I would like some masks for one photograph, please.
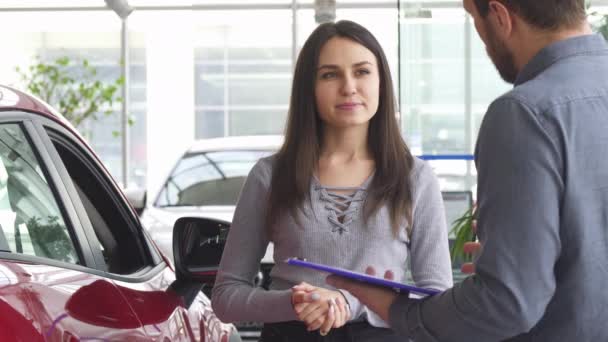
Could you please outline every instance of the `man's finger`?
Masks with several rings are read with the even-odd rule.
[[[368,266],[365,270],[365,273],[369,275],[374,276],[376,275],[376,271],[372,266]]]
[[[467,254],[473,254],[479,251],[481,247],[481,244],[478,242],[465,242],[463,246],[463,252]]]
[[[384,278],[388,280],[394,280],[394,274],[391,270],[387,270],[384,275]]]
[[[467,274],[471,274],[475,273],[475,267],[473,263],[464,263],[461,267],[461,272]]]

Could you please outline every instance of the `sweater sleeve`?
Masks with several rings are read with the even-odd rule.
[[[212,306],[216,315],[224,322],[250,321],[263,322],[274,322],[292,320],[297,319],[291,303],[291,290],[267,290],[254,286],[254,279],[259,269],[260,262],[266,251],[269,242],[269,238],[265,224],[265,218],[271,173],[271,166],[269,160],[263,158],[253,168],[248,176],[240,195],[221,261],[219,270],[212,294]]]
[[[476,261],[476,273],[444,293],[422,300],[417,300],[401,297],[390,308],[390,323],[393,328],[412,337],[417,341],[498,341],[529,331],[541,318],[555,291],[556,282],[553,270],[560,251],[559,222],[560,213],[559,204],[563,187],[560,146],[544,128],[536,114],[520,100],[510,97],[502,97],[490,106],[480,130],[476,152],[476,162],[478,173],[478,235],[483,247]]]
[[[425,162],[417,160],[411,176],[413,187],[413,224],[410,245],[410,268],[416,286],[444,290],[453,286],[451,262],[449,253],[448,238],[443,202],[437,179],[431,167]],[[372,325],[380,327],[388,327],[388,323],[384,322],[378,315],[360,303],[358,299],[346,291],[341,290],[347,299],[353,315],[351,319],[357,319],[364,314]]]
[[[421,166],[415,174],[413,181],[414,186],[413,199],[413,221],[410,248],[410,264],[412,276],[416,286],[441,290],[449,289],[453,285],[451,260],[449,252],[448,235],[444,206],[438,181],[431,167],[425,162],[421,162]]]

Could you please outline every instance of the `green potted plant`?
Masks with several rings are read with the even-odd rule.
[[[474,241],[475,235],[473,227],[473,223],[476,218],[476,205],[474,205],[469,209],[460,217],[453,222],[452,221],[451,235],[456,236],[450,251],[453,263],[467,262],[471,261],[471,256],[465,253],[464,252],[464,246],[467,242]]]
[[[40,57],[36,57],[34,62],[24,70],[17,67],[16,71],[19,75],[26,89],[31,93],[58,109],[73,126],[78,129],[87,137],[87,132],[82,132],[82,124],[88,120],[97,120],[99,114],[108,115],[114,113],[113,104],[122,102],[122,98],[117,94],[124,81],[121,77],[111,82],[104,82],[98,77],[96,68],[89,63],[86,58],[79,61],[64,56],[49,62],[43,61]],[[117,135],[117,131],[112,134]]]

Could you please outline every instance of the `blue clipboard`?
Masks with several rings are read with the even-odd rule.
[[[362,273],[355,272],[344,269],[311,262],[297,258],[290,258],[285,261],[290,265],[308,268],[336,275],[355,280],[392,289],[398,292],[409,292],[427,296],[431,296],[440,293],[441,291],[434,289],[422,288],[380,278]]]

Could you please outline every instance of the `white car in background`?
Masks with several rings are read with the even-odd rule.
[[[141,222],[160,249],[168,256],[173,257],[172,247],[173,229],[175,221],[181,217],[199,217],[231,222],[239,195],[247,176],[252,168],[259,159],[273,154],[282,146],[283,136],[250,136],[228,137],[198,140],[181,156],[159,190],[154,195],[146,204],[144,191],[126,192],[131,203],[141,214]],[[261,262],[260,271],[256,279],[256,285],[268,288],[270,280],[269,273],[274,263],[273,256],[273,246],[271,242]],[[235,323],[242,340],[258,340],[262,325],[254,322]],[[202,291],[209,295],[211,288],[205,286]]]
[[[173,225],[179,217],[199,217],[224,221],[229,224],[232,220],[238,197],[248,174],[259,159],[273,154],[282,146],[283,136],[272,136],[249,136],[227,137],[198,140],[181,156],[161,187],[146,204],[144,191],[125,192],[134,208],[141,213],[141,221],[154,241],[167,256],[173,257],[172,244]],[[472,191],[445,191],[442,192],[449,224],[472,206]],[[271,242],[262,260],[256,284],[267,289],[270,282],[269,272],[274,264],[273,255],[273,246]],[[249,322],[235,323],[243,340],[257,339],[261,328],[260,324]],[[436,174],[450,175],[453,170],[445,167],[453,167],[451,164],[439,164],[434,167]],[[455,280],[460,280],[464,277],[456,267],[454,271]],[[203,288],[205,294],[210,295],[210,288]],[[433,156],[420,156],[425,160]]]
[[[177,219],[185,216],[211,218],[231,222],[240,191],[249,172],[259,159],[273,154],[279,149],[283,141],[283,136],[274,135],[270,136],[246,136],[205,139],[196,141],[179,159],[159,190],[144,208],[141,218],[143,224],[157,244],[167,255],[172,256],[172,227]],[[272,248],[269,248],[262,262],[272,263]]]

